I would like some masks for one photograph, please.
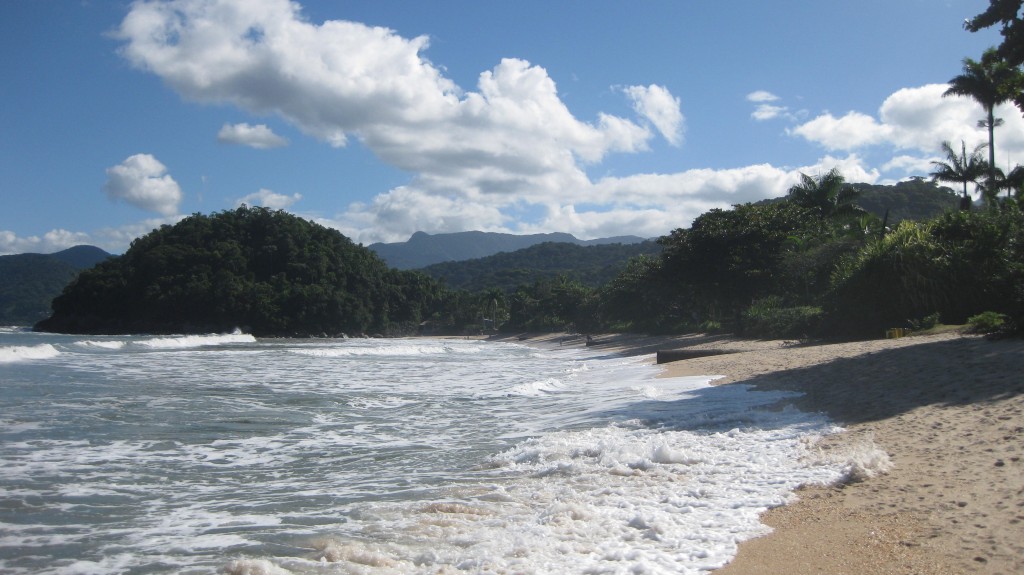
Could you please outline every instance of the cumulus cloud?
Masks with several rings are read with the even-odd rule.
[[[279,194],[265,188],[258,191],[240,198],[235,201],[236,207],[244,204],[264,207],[277,210],[282,210],[290,207],[298,201],[302,199],[302,194],[296,193],[290,196]]]
[[[793,129],[792,133],[820,144],[830,150],[850,150],[883,143],[892,137],[892,127],[881,124],[869,115],[854,111],[837,118],[830,113],[826,113],[811,120]]]
[[[266,149],[286,146],[289,143],[287,139],[276,134],[267,126],[263,124],[252,126],[247,123],[241,123],[230,125],[225,123],[218,133],[217,140],[223,143],[241,145],[261,149]]]
[[[430,46],[428,37],[404,38],[389,29],[340,20],[313,23],[301,16],[299,4],[285,0],[186,0],[135,3],[115,34],[123,41],[120,52],[132,65],[157,75],[182,96],[200,102],[227,103],[256,114],[276,114],[305,133],[334,146],[344,146],[354,138],[389,164],[414,175],[406,190],[394,190],[365,205],[353,206],[352,213],[370,209],[394,215],[386,207],[398,197],[450,205],[447,217],[435,218],[424,212],[423,219],[443,226],[464,210],[467,217],[489,216],[517,205],[560,197],[565,204],[585,195],[590,183],[582,166],[601,161],[608,153],[631,153],[647,150],[656,130],[674,145],[681,144],[684,120],[677,99],[661,85],[631,87],[625,92],[638,117],[632,119],[602,112],[589,121],[575,117],[560,98],[556,84],[543,67],[511,57],[480,73],[474,90],[459,88],[421,54]],[[255,133],[229,126],[225,133]]]
[[[104,189],[110,199],[122,201],[139,208],[168,216],[176,214],[182,195],[179,185],[166,171],[166,167],[153,156],[148,154],[137,154],[129,157],[121,163],[106,170],[107,180]]]
[[[633,101],[633,106],[637,113],[650,121],[670,144],[677,146],[682,145],[684,122],[684,117],[680,110],[680,100],[662,86],[651,85],[646,87],[642,86],[632,86],[625,88],[625,92]]]
[[[939,150],[941,142],[965,140],[969,147],[987,141],[987,130],[977,127],[977,120],[983,116],[981,107],[971,99],[963,97],[942,97],[948,84],[931,84],[923,86],[901,89],[886,98],[875,117],[855,110],[838,117],[827,112],[792,129],[790,133],[818,144],[829,150],[851,151],[872,146],[885,146],[896,150],[932,154]],[[1010,103],[997,107],[997,116],[1004,119],[1005,124],[996,131],[997,150],[1019,156],[1024,150],[1024,118]],[[895,167],[914,164],[908,161],[912,156],[904,156],[902,160],[891,165]],[[917,156],[922,160],[927,157]]]
[[[35,236],[19,237],[15,232],[7,230],[0,230],[0,255],[5,255],[25,253],[52,253],[79,245],[90,244],[91,240],[88,234],[80,232],[74,232],[62,229],[54,229],[41,236]]]
[[[686,125],[680,102],[666,87],[653,84],[613,88],[633,110],[625,116],[603,113],[581,120],[568,109],[546,68],[521,59],[506,58],[478,74],[475,86],[459,87],[423,55],[430,45],[429,37],[404,38],[391,29],[338,20],[316,23],[303,16],[299,4],[285,0],[173,0],[166,2],[135,2],[117,31],[121,54],[133,65],[157,76],[183,97],[199,102],[228,104],[254,114],[276,115],[305,134],[338,148],[356,141],[389,165],[411,174],[406,184],[317,220],[363,242],[406,240],[413,231],[439,232],[471,229],[514,232],[564,230],[584,238],[627,233],[656,236],[688,223],[707,209],[784,195],[802,173],[817,174],[838,166],[850,181],[878,182],[887,172],[916,169],[935,154],[942,139],[977,141],[984,135],[973,126],[981,111],[970,100],[940,97],[946,85],[932,85],[896,91],[875,110],[808,116],[805,110],[793,110],[771,91],[759,90],[747,94],[755,122],[778,119],[790,122],[790,135],[821,147],[823,156],[811,165],[778,167],[765,164],[724,169],[694,169],[672,174],[643,174],[593,181],[586,171],[610,154],[643,152],[659,134],[676,147],[683,143]],[[1024,150],[1024,129],[1019,114],[1007,112],[996,144],[1004,151]],[[265,126],[238,125],[222,128],[221,139],[252,146],[275,134]],[[300,198],[262,190],[238,200],[288,208]],[[161,213],[173,214],[177,200],[148,204]],[[111,196],[128,201],[126,192]]]

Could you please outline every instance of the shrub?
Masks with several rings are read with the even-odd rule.
[[[968,330],[972,333],[980,333],[984,334],[995,333],[1001,331],[1007,327],[1007,322],[1009,318],[1005,315],[1000,313],[989,311],[968,318]]]
[[[777,296],[770,296],[755,303],[742,313],[742,335],[771,339],[792,338],[805,338],[818,332],[823,313],[822,308],[811,306],[783,307],[781,298]]]
[[[940,314],[936,312],[919,319],[914,319],[909,321],[910,326],[913,331],[922,331],[934,328],[934,327],[940,323]]]
[[[722,327],[721,323],[715,320],[707,320],[702,322],[699,327],[701,332],[706,333],[716,333],[722,331]]]
[[[843,335],[859,335],[878,332],[887,328],[905,324],[908,318],[918,318],[946,308],[953,297],[950,286],[942,279],[948,276],[948,259],[942,245],[931,236],[929,226],[905,221],[881,240],[866,245],[858,255],[843,262],[833,275],[829,317],[831,332]]]

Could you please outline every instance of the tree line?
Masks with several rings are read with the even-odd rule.
[[[969,321],[1019,331],[1024,324],[1024,217],[1020,206],[1024,172],[1019,166],[1005,173],[995,165],[995,107],[1011,100],[1024,111],[1024,25],[1018,17],[1024,0],[991,0],[989,9],[965,24],[971,32],[999,24],[1005,41],[976,60],[965,58],[962,73],[950,80],[946,95],[969,96],[982,106],[989,142],[972,150],[944,141],[945,161],[935,161],[932,179],[959,185],[960,205],[927,218],[893,201],[870,204],[871,186],[848,184],[838,170],[802,177],[783,199],[712,210],[657,240],[662,251],[632,258],[596,288],[567,273],[513,278],[517,286],[465,282],[474,289],[458,289],[424,273],[389,269],[375,254],[336,232],[281,211],[244,207],[207,216],[196,214],[136,240],[123,256],[110,259],[83,273],[53,301],[53,315],[36,326],[40,330],[96,333],[218,331],[241,327],[259,335],[337,335],[341,333],[461,333],[483,330],[620,330],[668,332],[727,330],[754,337],[879,336],[888,328]],[[919,178],[906,184],[906,192],[924,192],[928,184]],[[983,201],[976,207],[968,189],[972,184]]]

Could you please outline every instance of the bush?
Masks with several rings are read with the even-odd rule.
[[[932,237],[929,226],[905,221],[881,240],[867,244],[857,256],[844,261],[833,274],[829,314],[830,330],[837,335],[865,335],[907,323],[907,318],[922,318],[928,314],[947,309],[954,298],[953,290],[944,279],[949,275],[948,258],[943,246]]]
[[[940,323],[940,314],[936,312],[919,319],[910,320],[909,322],[910,326],[913,331],[922,331],[934,328],[936,326]]]
[[[968,332],[975,333],[988,334],[1003,331],[1006,327],[1009,319],[1006,315],[991,311],[987,311],[980,314],[973,316],[968,319]]]
[[[793,338],[804,338],[817,334],[823,313],[822,308],[810,306],[782,307],[782,299],[776,296],[771,296],[755,303],[742,313],[742,335],[770,339]]]
[[[722,328],[721,323],[715,320],[706,320],[699,325],[699,330],[704,333],[709,333],[709,334],[721,332]]]

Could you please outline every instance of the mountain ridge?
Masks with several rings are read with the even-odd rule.
[[[50,303],[79,272],[108,258],[112,255],[94,245],[79,245],[52,254],[26,253],[0,256],[0,325],[30,325],[46,317],[50,311]]]
[[[531,247],[541,243],[568,243],[583,246],[593,245],[642,243],[646,239],[636,236],[620,236],[590,240],[580,240],[571,234],[558,232],[520,235],[494,232],[471,231],[433,234],[417,231],[406,242],[375,243],[368,246],[391,267],[399,269],[419,269],[433,264],[482,258],[505,252],[510,252]]]

